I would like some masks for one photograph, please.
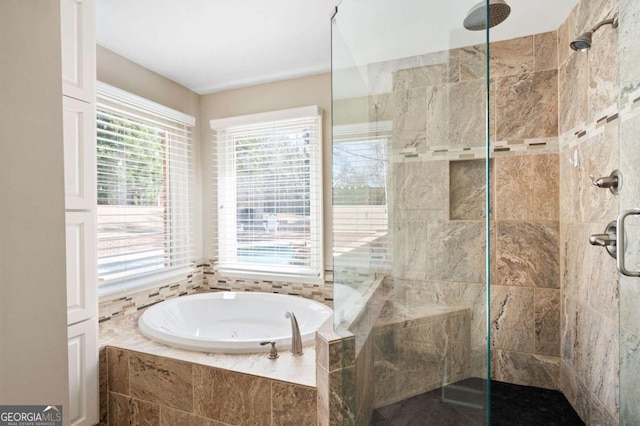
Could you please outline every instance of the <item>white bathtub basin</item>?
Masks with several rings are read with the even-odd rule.
[[[219,292],[185,296],[168,300],[147,309],[139,319],[139,328],[143,335],[151,339],[174,347],[209,352],[232,353],[247,353],[268,351],[269,345],[260,347],[259,343],[265,341],[276,341],[279,351],[289,350],[291,342],[291,321],[284,316],[287,311],[293,311],[297,319],[304,346],[314,344],[316,331],[332,314],[333,310],[322,304],[302,297],[256,292]]]

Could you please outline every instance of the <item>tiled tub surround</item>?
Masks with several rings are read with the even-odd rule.
[[[107,320],[137,313],[140,310],[170,298],[191,294],[202,291],[206,288],[205,278],[202,264],[198,264],[192,271],[182,279],[178,279],[173,283],[159,285],[145,290],[127,294],[123,296],[114,295],[100,300],[98,308],[99,312],[98,316],[101,323]]]
[[[302,357],[292,357],[286,348],[279,348],[280,358],[269,361],[265,353],[228,355],[181,350],[154,342],[141,335],[137,328],[138,313],[104,322],[100,326],[101,356],[100,365],[101,391],[101,423],[110,425],[131,424],[168,425],[185,424],[211,425],[234,424],[258,424],[262,425],[281,424],[316,425],[316,399],[315,377],[316,355],[313,346],[307,347]]]
[[[215,354],[175,349],[150,340],[140,334],[137,327],[137,320],[143,309],[171,298],[207,291],[258,291],[303,296],[333,306],[332,271],[326,271],[324,284],[312,284],[222,277],[212,270],[210,262],[199,262],[193,273],[178,281],[120,297],[113,297],[99,303],[100,327],[100,386],[101,424],[145,424],[156,425],[195,424],[199,425],[238,424],[316,424],[315,351],[313,347],[306,347],[303,357],[292,357],[286,348],[279,348],[280,357],[275,361],[267,359],[265,354]],[[160,368],[160,373],[146,375],[151,379],[140,378],[138,393],[123,392],[127,385],[118,386],[117,381],[125,382],[139,376],[131,365],[130,359],[143,359],[153,365],[172,366],[183,372],[187,370],[191,371],[192,379],[183,378],[193,395],[192,410],[177,409],[152,391],[157,388],[167,399],[174,388],[172,373],[168,368]],[[223,384],[214,389],[195,390],[198,373]],[[215,404],[197,405],[196,398],[206,391],[222,395],[216,398]],[[115,373],[106,364],[120,356],[126,356],[129,369],[122,368]],[[256,409],[251,400],[241,399],[255,388],[260,392]],[[136,365],[144,370],[147,364],[140,361]],[[256,421],[257,416],[265,417]]]
[[[318,424],[323,426],[339,424],[349,424],[368,425],[372,414],[375,394],[375,376],[373,372],[374,359],[373,334],[375,323],[389,297],[391,283],[385,278],[378,278],[370,283],[357,312],[346,322],[341,323],[336,329],[331,321],[327,321],[316,333],[316,378],[318,397]]]
[[[267,280],[233,278],[223,277],[212,268],[213,261],[198,262],[194,270],[183,279],[179,279],[172,283],[165,284],[122,296],[115,295],[107,298],[99,303],[99,321],[102,322],[122,316],[133,314],[146,307],[151,306],[164,300],[207,290],[216,291],[257,291],[300,296],[324,303],[331,307],[333,300],[332,282],[333,276],[333,271],[325,271],[325,281],[321,284],[313,284]]]
[[[333,271],[327,270],[324,275],[324,282],[320,284],[314,284],[291,281],[265,280],[245,278],[226,277],[215,270],[215,260],[210,260],[202,265],[205,283],[206,287],[213,291],[256,291],[299,296],[307,298],[330,305],[331,305],[333,298],[332,284],[333,280]]]

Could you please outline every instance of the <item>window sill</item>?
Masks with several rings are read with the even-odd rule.
[[[98,295],[99,303],[109,301],[130,295],[135,293],[160,287],[166,285],[173,284],[180,280],[186,279],[188,275],[194,273],[194,268],[190,267],[182,267],[155,274],[114,283],[110,284],[105,284],[105,287],[98,289]]]
[[[258,280],[292,282],[296,282],[308,284],[324,284],[324,276],[316,277],[307,275],[272,273],[260,271],[241,270],[222,267],[217,267],[216,265],[215,270],[223,277]]]

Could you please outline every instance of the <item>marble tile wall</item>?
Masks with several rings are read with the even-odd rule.
[[[372,393],[366,386],[370,383],[356,380],[356,351],[355,336],[349,332],[334,331],[332,322],[328,321],[316,334],[316,373],[318,425],[326,426],[336,424],[355,424],[362,404],[358,404],[366,393]],[[362,358],[360,362],[362,370]]]
[[[180,424],[213,426],[229,424],[244,425],[315,425],[317,421],[317,392],[315,388],[250,375],[153,355],[106,346],[101,353],[101,368],[106,370],[106,379],[101,387],[101,425],[163,425],[172,426]]]
[[[498,157],[493,160],[495,165],[495,186],[492,190],[495,230],[494,256],[491,287],[491,320],[492,374],[495,379],[513,383],[553,389],[559,389],[561,331],[560,327],[561,297],[560,291],[559,180],[559,154]]]
[[[389,282],[379,282],[362,313],[349,324],[343,323],[338,329],[334,329],[330,322],[325,323],[316,334],[316,379],[318,395],[318,425],[339,424],[369,425],[374,408],[410,397],[469,376],[471,365],[471,342],[470,309],[452,306],[419,304],[410,305],[394,302]]]
[[[471,46],[427,56],[371,67],[374,73],[386,72],[392,75],[392,92],[377,91],[370,99],[370,119],[390,120],[393,124],[390,158],[393,237],[392,248],[396,300],[402,303],[413,301],[470,307],[471,358],[481,371],[486,344],[484,314],[486,236],[485,231],[485,161],[458,161],[485,158],[485,81],[486,63],[484,46]],[[558,99],[557,32],[550,32],[493,43],[491,47],[491,99],[489,123],[494,188],[492,192],[492,305],[492,346],[500,355],[495,358],[493,373],[496,377],[508,377],[516,383],[558,389],[560,365],[560,321]],[[370,80],[378,84],[382,79],[375,75]],[[436,372],[439,363],[433,361]]]
[[[371,337],[373,339],[375,392],[373,406],[380,407],[438,388],[445,384],[453,383],[469,376],[471,349],[470,309],[457,307],[436,307],[422,304],[418,305],[399,304],[388,300]]]
[[[622,92],[620,133],[620,149],[622,153],[620,166],[629,179],[628,190],[620,194],[620,209],[637,207],[640,194],[640,175],[638,171],[638,137],[640,126],[640,117],[637,113],[640,105],[640,47],[638,43],[640,36],[640,3],[632,0],[620,0],[620,14],[619,47],[622,54],[620,58],[620,83]],[[622,276],[620,280],[620,394],[619,409],[620,424],[629,425],[640,423],[640,383],[636,378],[640,369],[640,311],[637,307],[640,303],[640,287],[636,278]],[[636,220],[630,230],[629,240],[637,243],[640,239],[640,229]],[[638,253],[639,247],[630,243],[630,253]],[[632,261],[632,266],[637,269],[640,265]],[[639,257],[631,255],[630,260]]]
[[[559,88],[560,174],[560,262],[562,309],[560,388],[587,425],[614,425],[619,423],[619,318],[618,274],[614,262],[603,249],[588,245],[588,235],[603,232],[607,224],[617,216],[620,198],[591,184],[589,175],[606,176],[619,167],[618,143],[620,119],[625,102],[619,102],[618,59],[618,38],[621,31],[606,27],[595,33],[591,50],[585,53],[573,52],[568,46],[573,38],[602,19],[613,14],[623,5],[616,0],[583,0],[578,3],[558,30]]]
[[[390,198],[395,196],[390,217],[393,224],[392,247],[393,258],[391,275],[394,289],[393,301],[406,306],[415,303],[447,305],[470,309],[468,319],[472,345],[465,372],[482,376],[482,369],[488,364],[482,355],[486,353],[485,299],[486,287],[485,266],[486,238],[484,220],[486,215],[485,198],[485,173],[483,160],[465,161],[453,161],[417,159],[412,158],[392,164],[392,188]],[[393,368],[396,373],[394,377],[417,378],[416,368],[434,372],[441,371],[443,360],[434,355],[430,357],[425,348],[423,362],[413,365],[406,360],[410,353],[404,350],[394,364],[382,349],[375,352],[375,362],[381,374]],[[414,385],[407,387],[407,396],[422,386],[431,389],[437,380],[427,383],[416,378]],[[386,338],[397,340],[397,334],[389,333],[376,336],[374,343],[378,347],[385,347],[382,343]],[[376,389],[385,389],[393,395],[399,384],[389,382],[383,386],[376,383]],[[390,396],[378,395],[378,402],[392,402]],[[470,365],[479,367],[472,371]],[[393,350],[397,345],[386,349]],[[440,378],[449,377],[443,374]]]

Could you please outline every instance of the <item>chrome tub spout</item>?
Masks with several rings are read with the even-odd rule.
[[[296,317],[292,311],[288,311],[285,315],[286,318],[290,319],[291,323],[292,334],[291,347],[290,351],[293,356],[299,356],[303,354],[302,344],[302,340],[298,323]]]

